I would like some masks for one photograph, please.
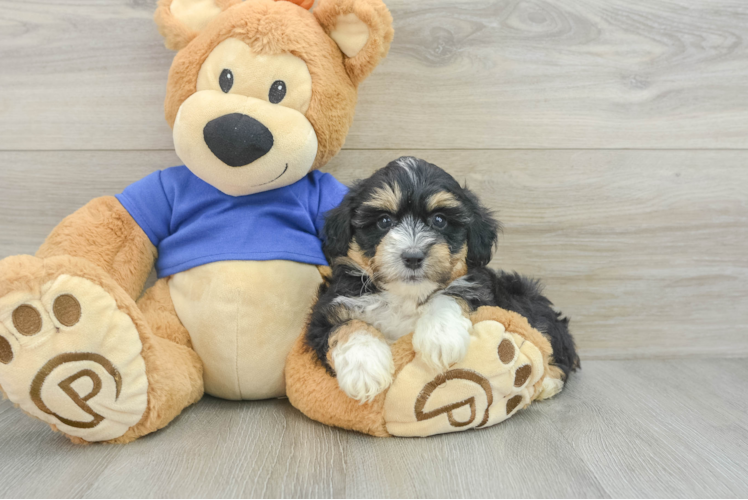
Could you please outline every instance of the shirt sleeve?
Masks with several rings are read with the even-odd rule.
[[[325,173],[320,175],[318,182],[319,190],[319,201],[317,209],[317,214],[315,220],[315,228],[320,239],[324,239],[324,235],[323,231],[325,215],[328,211],[338,206],[348,191],[347,187],[329,174]]]
[[[164,189],[161,171],[157,171],[136,182],[129,186],[120,194],[115,196],[146,234],[153,245],[158,247],[159,243],[170,234],[170,224],[172,212],[172,206]]]

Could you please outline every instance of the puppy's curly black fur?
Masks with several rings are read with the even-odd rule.
[[[457,295],[467,302],[472,310],[485,305],[496,306],[518,313],[528,319],[531,326],[544,334],[550,341],[553,351],[553,364],[559,367],[566,377],[580,365],[573,338],[569,331],[569,319],[554,310],[552,302],[542,294],[543,287],[540,280],[526,277],[514,272],[497,271],[484,267],[470,270],[465,277],[466,282],[476,283],[477,287],[472,290],[467,289]]]

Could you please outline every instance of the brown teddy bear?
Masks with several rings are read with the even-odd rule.
[[[177,51],[168,79],[165,113],[174,134],[175,150],[186,166],[159,171],[135,183],[118,196],[97,198],[59,223],[35,256],[15,256],[0,261],[0,384],[5,395],[24,410],[78,442],[128,442],[163,427],[206,393],[229,399],[260,399],[285,395],[284,362],[301,330],[321,279],[318,267],[325,264],[319,237],[324,212],[338,203],[346,190],[330,176],[316,171],[341,149],[354,116],[357,88],[386,54],[393,36],[392,18],[381,0],[324,0],[310,13],[311,1],[233,0],[161,0],[155,18],[168,47]],[[154,264],[160,280],[138,300]]]

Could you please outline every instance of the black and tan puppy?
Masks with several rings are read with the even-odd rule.
[[[499,224],[471,192],[439,167],[412,157],[403,157],[389,164],[352,188],[339,207],[328,213],[325,226],[326,237],[325,252],[332,266],[332,277],[320,287],[319,298],[313,312],[306,340],[330,372],[336,375],[341,389],[353,399],[368,401],[391,385],[394,366],[389,344],[413,331],[413,347],[428,363],[444,368],[463,359],[469,344],[471,324],[465,314],[481,306],[498,306],[524,315],[532,326],[547,336],[552,344],[554,361],[565,377],[580,364],[566,319],[553,309],[550,301],[542,295],[539,282],[513,273],[499,272],[486,268],[497,242]],[[564,381],[548,379],[543,391],[549,396],[561,390]],[[355,328],[365,323],[375,328]]]

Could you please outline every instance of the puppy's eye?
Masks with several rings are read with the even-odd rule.
[[[438,229],[443,229],[447,226],[447,222],[446,217],[445,217],[441,214],[437,214],[432,217],[432,221],[431,221],[433,226]]]
[[[232,71],[228,69],[223,69],[220,75],[219,79],[219,83],[221,90],[225,93],[229,92],[233,86],[234,82],[234,77]]]
[[[383,215],[378,219],[377,223],[377,227],[381,230],[387,230],[392,227],[393,222],[391,217],[388,215]]]
[[[285,96],[287,91],[285,82],[281,80],[277,80],[271,85],[268,98],[271,103],[275,104],[279,103],[283,100]]]

